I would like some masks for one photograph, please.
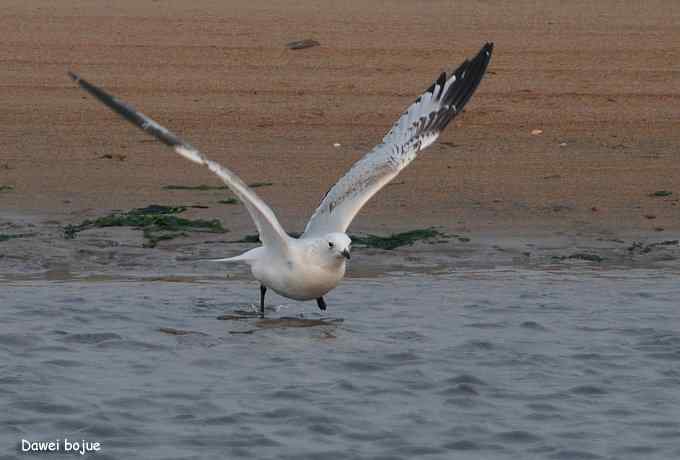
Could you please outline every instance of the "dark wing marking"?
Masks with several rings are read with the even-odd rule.
[[[100,88],[83,79],[69,70],[68,75],[81,87],[115,112],[119,114],[131,123],[150,134],[166,145],[173,147],[181,145],[194,150],[192,146],[142,113],[138,111],[124,102],[115,98]]]
[[[287,252],[289,238],[271,209],[258,195],[230,170],[211,160],[195,148],[153,120],[124,102],[118,100],[100,88],[92,84],[69,71],[69,76],[82,88],[117,113],[137,127],[150,134],[166,145],[170,146],[180,155],[194,162],[205,166],[222,179],[234,194],[243,202],[256,225],[262,241],[267,246],[282,253]]]
[[[326,194],[307,225],[304,236],[320,236],[333,232],[345,232],[355,216],[366,202],[415,158],[417,153],[432,144],[436,140],[443,129],[462,111],[483,78],[492,54],[493,43],[486,43],[472,60],[465,60],[449,77],[445,72],[404,112],[379,144],[356,163],[352,167]]]

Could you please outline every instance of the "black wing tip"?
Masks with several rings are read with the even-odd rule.
[[[482,47],[478,53],[476,57],[481,56],[485,56],[490,57],[493,52],[494,46],[494,42],[486,42]]]
[[[454,82],[448,89],[447,93],[441,96],[448,108],[444,112],[437,115],[431,122],[426,124],[427,128],[442,131],[456,115],[462,112],[465,106],[476,90],[484,76],[492,54],[494,44],[491,42],[486,42],[474,58],[465,60],[452,74],[455,78]]]
[[[485,75],[487,66],[490,61],[494,46],[494,42],[486,42],[474,58],[465,61],[454,73],[458,79],[477,80],[477,85]],[[475,88],[471,88],[473,92],[476,87],[475,83]],[[460,74],[465,73],[465,76]]]
[[[474,58],[472,58],[471,62],[476,62],[480,61],[488,63],[490,60],[494,47],[494,42],[486,42]]]
[[[78,82],[81,80],[80,76],[73,72],[69,70],[67,72],[68,75],[73,81]]]
[[[446,72],[442,72],[436,82],[436,84],[441,86],[442,88],[445,83],[447,79],[447,75]]]

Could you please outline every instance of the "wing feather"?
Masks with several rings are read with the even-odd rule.
[[[219,177],[240,200],[245,206],[257,227],[261,240],[264,245],[281,252],[286,252],[288,247],[288,236],[283,229],[271,208],[249,187],[229,169],[209,159],[197,149],[173,133],[142,113],[125,103],[118,100],[100,88],[92,84],[69,71],[69,76],[82,88],[104,104],[134,125],[153,136],[161,142],[173,148],[178,154],[195,163],[203,165]]]
[[[416,157],[417,153],[434,143],[443,129],[461,112],[483,78],[492,54],[493,43],[486,43],[472,60],[466,60],[449,77],[445,72],[403,113],[383,139],[381,143],[354,164],[351,168],[326,194],[307,224],[303,237],[319,237],[332,232],[345,232],[353,219],[367,201],[391,180]]]

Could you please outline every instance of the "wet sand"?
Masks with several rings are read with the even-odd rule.
[[[489,74],[463,116],[426,152],[363,210],[351,230],[389,232],[438,224],[449,231],[534,236],[565,232],[572,235],[637,234],[680,231],[677,121],[680,109],[680,49],[679,8],[672,2],[656,2],[643,8],[635,2],[546,2],[539,10],[533,2],[474,2],[467,4],[444,2],[357,2],[344,6],[299,2],[294,6],[253,1],[117,2],[115,6],[85,2],[9,1],[3,6],[0,81],[3,109],[0,113],[0,185],[14,186],[14,191],[0,192],[3,223],[27,220],[41,228],[45,220],[72,223],[116,209],[139,207],[152,203],[208,205],[195,215],[219,217],[236,233],[253,231],[244,209],[215,204],[227,194],[163,190],[164,185],[220,184],[207,170],[189,164],[122,121],[74,87],[64,73],[70,68],[97,82],[176,131],[250,182],[270,182],[274,185],[257,191],[270,203],[288,230],[300,231],[325,190],[356,160],[379,140],[399,114],[440,72],[474,53],[485,40],[497,43]],[[292,52],[285,43],[304,38],[317,39],[322,46]],[[656,190],[673,191],[670,197],[649,197]]]

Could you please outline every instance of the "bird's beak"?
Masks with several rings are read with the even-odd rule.
[[[348,249],[344,249],[341,254],[347,259],[349,260],[351,257],[350,258],[350,253]]]

